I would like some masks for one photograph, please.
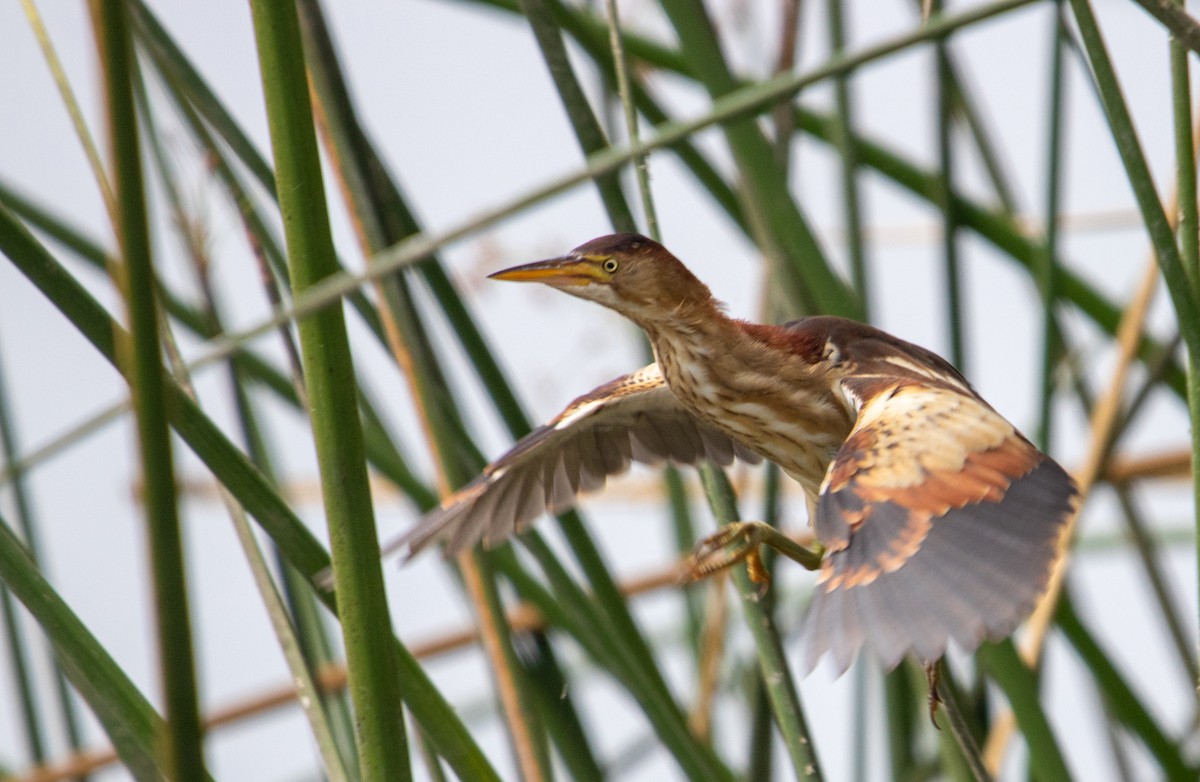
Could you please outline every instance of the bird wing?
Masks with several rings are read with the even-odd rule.
[[[860,646],[867,644],[889,670],[910,651],[927,663],[940,658],[952,638],[964,650],[973,651],[985,637],[998,639],[1012,633],[1045,588],[1058,551],[1058,539],[1072,510],[1076,489],[1068,475],[981,400],[955,371],[935,377],[922,365],[896,358],[879,373],[853,374],[842,382],[842,389],[860,409],[855,425],[827,471],[821,487],[814,520],[815,532],[827,549],[805,628],[805,661],[810,671],[827,650],[840,672],[846,669]]]
[[[694,417],[683,408],[667,386],[656,363],[614,380],[576,399],[553,420],[524,437],[476,478],[447,498],[408,532],[384,546],[384,554],[402,550],[410,557],[436,540],[446,539],[446,555],[458,554],[482,539],[488,548],[529,527],[543,512],[558,513],[574,505],[577,494],[602,488],[607,477],[625,472],[633,461],[648,464],[662,463],[693,464],[705,459],[720,465],[729,465],[735,457],[751,463],[759,462],[758,456],[722,433]]]

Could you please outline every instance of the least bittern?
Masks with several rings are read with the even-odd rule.
[[[964,652],[1013,633],[1046,586],[1076,491],[1068,475],[980,398],[955,368],[936,354],[858,322],[834,317],[809,317],[777,327],[730,319],[705,285],[661,245],[640,235],[621,234],[597,238],[560,257],[491,274],[495,279],[539,282],[618,311],[643,328],[658,362],[580,396],[551,422],[529,435],[387,549],[415,553],[436,540],[445,540],[447,553],[458,553],[481,540],[489,547],[527,528],[539,515],[571,507],[578,493],[596,489],[634,462],[729,463],[735,458],[773,461],[802,486],[815,508],[811,523],[824,552],[804,631],[804,663],[810,670],[827,650],[841,672],[865,644],[889,670],[910,652],[928,666],[941,657],[952,639]],[[797,551],[791,540],[760,523],[747,522],[724,529],[698,547],[692,569],[700,575],[756,555],[763,543],[814,568],[819,552]]]

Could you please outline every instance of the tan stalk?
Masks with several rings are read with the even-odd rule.
[[[1178,480],[1191,480],[1191,451],[1185,447],[1168,451],[1144,456],[1113,459],[1107,466],[1104,473],[1104,480],[1109,483],[1124,484],[1143,479]]]
[[[713,703],[717,688],[720,670],[726,648],[729,580],[727,571],[719,574],[706,586],[707,596],[704,615],[705,619],[699,653],[698,678],[695,702],[689,716],[689,727],[695,735],[706,741],[711,741]]]
[[[210,712],[203,722],[207,731],[236,724],[248,719],[261,717],[270,711],[293,704],[298,696],[295,685],[288,681]],[[107,767],[119,761],[116,753],[110,748],[80,752],[57,762],[31,769],[23,775],[5,778],[5,782],[62,782]],[[424,660],[462,650],[482,641],[480,628],[473,623],[423,641],[406,644],[415,658]],[[678,587],[678,575],[683,564],[681,560],[645,575],[623,582],[620,587],[623,595],[638,596]],[[539,612],[528,604],[518,604],[507,612],[506,622],[513,631],[520,632],[544,629],[545,623]],[[317,688],[325,694],[345,689],[347,682],[346,670],[342,663],[326,664],[314,672]],[[802,544],[811,544],[812,536],[804,535],[795,539]]]
[[[468,552],[459,557],[458,561],[476,616],[480,619],[481,642],[494,675],[501,706],[507,722],[523,778],[527,782],[542,782],[543,778],[533,737],[523,711],[514,673],[510,668],[503,647],[503,635],[497,623],[504,620],[488,609],[481,570],[477,559]],[[430,449],[437,449],[429,413],[417,388],[414,362],[405,344],[391,309],[380,305],[378,310],[388,345],[409,387],[410,396],[416,406],[426,442]],[[328,132],[324,106],[317,91],[310,87],[310,92],[319,136],[328,154],[333,172],[364,257],[370,259],[373,253],[364,225],[356,212],[337,145],[331,142]],[[439,495],[444,498],[453,491],[440,458],[432,461],[435,466]],[[384,279],[376,277],[371,280],[379,302],[385,302]]]
[[[23,8],[72,123],[90,165],[111,223],[116,226],[116,209],[114,196],[98,149],[85,121],[77,99],[59,59],[43,20],[33,0],[21,0]]]
[[[1078,521],[1078,513],[1103,470],[1112,445],[1112,434],[1117,423],[1129,370],[1134,362],[1150,304],[1157,289],[1160,275],[1156,258],[1152,252],[1147,261],[1141,282],[1123,315],[1116,334],[1117,357],[1110,381],[1094,405],[1090,421],[1090,445],[1084,462],[1074,475],[1080,491],[1075,513],[1068,522],[1058,544],[1063,550],[1051,575],[1047,590],[1028,622],[1026,632],[1018,644],[1022,659],[1034,669],[1039,665],[1047,634],[1059,601]],[[998,715],[988,736],[983,752],[988,771],[994,775],[998,773],[1015,727],[1015,720],[1010,709]],[[1177,212],[1174,193],[1167,213],[1173,221]]]

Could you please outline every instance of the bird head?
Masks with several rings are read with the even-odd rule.
[[[626,316],[643,326],[654,324],[666,315],[687,313],[696,307],[715,307],[709,289],[675,257],[657,242],[638,234],[624,233],[600,237],[581,245],[563,256],[507,269],[488,275],[494,279],[543,283],[572,295],[597,302]]]

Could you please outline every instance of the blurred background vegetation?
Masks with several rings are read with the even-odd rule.
[[[56,5],[49,26],[32,0],[5,8],[5,136],[0,163],[0,610],[0,777],[18,780],[99,779],[1027,779],[1195,779],[1200,762],[1197,723],[1196,434],[1200,324],[1194,101],[1188,68],[1200,47],[1200,24],[1171,0],[815,1],[416,0],[391,4],[252,1],[248,7],[192,10],[221,23],[135,0]],[[592,524],[571,512],[494,551],[381,571],[377,539],[406,526],[557,406],[646,358],[639,336],[608,314],[527,291],[492,293],[476,284],[484,271],[563,250],[612,229],[656,233],[744,316],[773,321],[818,312],[867,319],[946,354],[1008,416],[1073,472],[1086,495],[1062,578],[1017,637],[947,661],[940,731],[930,723],[924,674],[914,663],[886,675],[868,658],[836,681],[824,670],[802,679],[793,653],[811,577],[784,562],[766,599],[754,600],[742,573],[685,589],[674,582],[675,561],[717,522],[740,516],[804,526],[803,498],[774,471],[640,471],[596,507]],[[338,601],[312,584],[332,563]]]

